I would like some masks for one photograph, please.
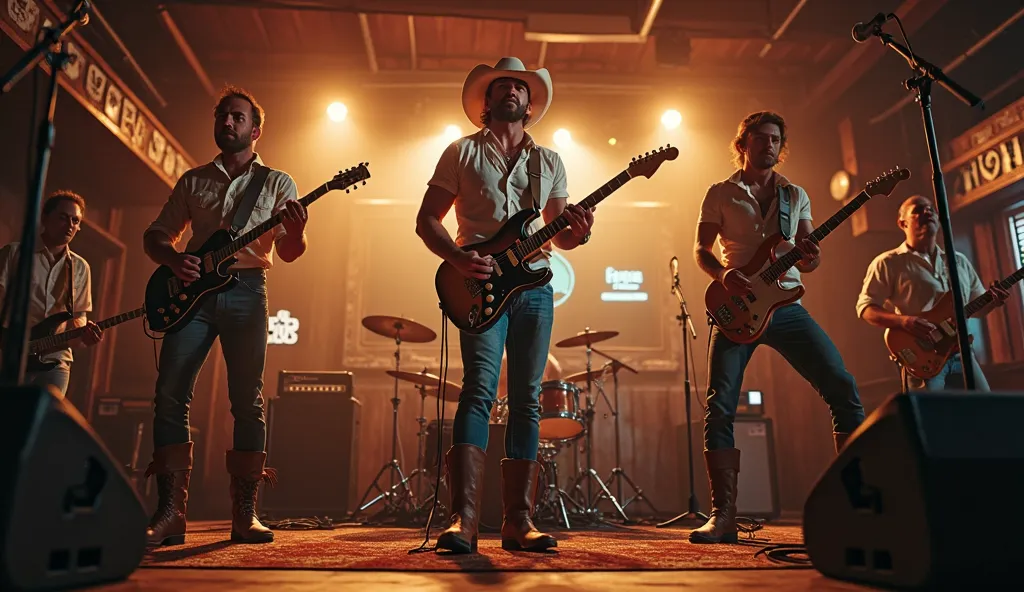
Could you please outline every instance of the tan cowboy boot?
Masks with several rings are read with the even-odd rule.
[[[193,442],[158,447],[154,450],[153,459],[145,473],[146,478],[152,475],[156,477],[158,496],[157,506],[147,528],[147,545],[154,546],[178,545],[184,543],[186,530],[186,511],[190,476],[193,460]]]
[[[473,553],[477,552],[479,524],[479,508],[483,486],[482,479],[486,457],[485,450],[471,444],[458,444],[451,447],[446,455],[446,463],[451,494],[451,524],[437,539],[436,547],[458,553]]]
[[[275,469],[265,468],[266,452],[229,450],[226,454],[227,470],[231,477],[229,490],[232,502],[232,516],[231,541],[243,543],[266,543],[274,541],[274,533],[261,524],[256,515],[256,506],[258,486],[263,481],[268,481],[272,487],[278,481]]]
[[[534,460],[505,458],[501,462],[502,479],[503,521],[501,530],[502,548],[508,550],[543,551],[557,546],[557,541],[551,536],[538,531],[531,519],[539,480],[540,463]]]
[[[736,507],[738,474],[740,463],[740,451],[734,447],[725,449],[708,450],[704,452],[711,489],[711,510],[708,522],[703,526],[690,532],[689,539],[691,543],[736,543],[738,538],[736,520],[737,512]]]

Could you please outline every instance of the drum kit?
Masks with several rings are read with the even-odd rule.
[[[536,520],[552,519],[571,529],[570,517],[590,523],[604,521],[604,514],[597,506],[606,499],[623,522],[632,522],[624,510],[632,503],[644,501],[656,515],[658,511],[621,467],[618,373],[623,370],[636,374],[637,370],[592,346],[618,336],[618,331],[592,331],[587,328],[582,332],[554,344],[559,348],[585,347],[586,369],[559,379],[542,381],[540,394],[539,447],[538,459],[543,468],[535,514]],[[431,475],[437,462],[437,438],[442,438],[443,425],[428,424],[425,414],[427,397],[440,397],[439,389],[443,388],[445,401],[457,401],[462,387],[427,371],[411,372],[401,370],[401,342],[426,343],[436,338],[435,331],[404,317],[368,316],[361,321],[370,332],[395,340],[394,369],[385,371],[394,381],[391,458],[380,469],[361,500],[353,518],[380,502],[385,506],[374,518],[419,522],[431,511],[437,492]],[[399,381],[412,383],[421,397],[416,468],[406,476],[398,459]],[[593,468],[593,423],[599,396],[604,399],[614,419],[615,464],[606,480]],[[557,454],[572,447],[576,474],[567,492],[559,486]],[[491,424],[507,424],[509,411],[508,397],[498,397],[492,408]],[[609,374],[613,382],[612,399],[608,397],[603,386]],[[595,370],[592,364],[593,353],[608,361]],[[633,490],[632,496],[623,502],[624,482]],[[580,452],[585,456],[585,466],[581,463]],[[377,496],[366,501],[375,490]],[[410,485],[418,477],[417,486]],[[439,508],[445,500],[438,500]]]

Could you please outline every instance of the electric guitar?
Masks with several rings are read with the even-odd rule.
[[[891,355],[912,375],[923,380],[936,376],[942,369],[951,355],[959,350],[952,292],[946,292],[930,310],[919,315],[937,327],[925,338],[918,337],[902,329],[887,328],[884,333],[884,341]],[[964,306],[965,319],[973,316],[995,299],[994,294],[989,290]],[[1008,289],[1024,278],[1024,267],[997,283],[1002,289]],[[973,341],[973,336],[969,336],[969,341]]]
[[[51,315],[31,328],[26,358],[26,372],[41,372],[49,370],[58,365],[58,361],[41,361],[42,356],[68,348],[70,341],[79,337],[84,333],[86,327],[78,327],[62,332],[56,332],[57,328],[74,317],[70,313],[65,311]],[[140,308],[122,313],[96,323],[99,328],[103,330],[140,317],[144,314],[144,308]],[[0,340],[4,334],[0,332]]]
[[[163,333],[174,333],[188,324],[198,311],[200,305],[206,298],[234,287],[239,279],[228,270],[237,260],[235,253],[281,223],[284,215],[280,212],[235,239],[227,229],[217,230],[198,250],[188,253],[201,259],[200,277],[192,282],[181,281],[166,264],[155,270],[147,284],[145,296],[145,312],[149,326],[153,331]],[[358,189],[358,183],[369,178],[368,163],[361,163],[357,166],[340,172],[332,179],[297,201],[306,207],[330,191]]]
[[[800,298],[805,290],[801,285],[788,289],[783,288],[780,281],[782,275],[802,259],[802,252],[796,247],[780,257],[774,251],[782,241],[782,235],[778,233],[767,238],[745,266],[738,268],[751,282],[751,290],[745,293],[730,292],[720,281],[712,281],[705,291],[705,303],[707,313],[725,336],[736,343],[753,343],[763,334],[775,310]],[[866,184],[863,190],[831,217],[809,234],[808,238],[817,244],[871,198],[878,195],[888,196],[901,181],[911,178],[908,169],[893,169]]]
[[[494,271],[488,280],[480,280],[466,277],[453,265],[446,261],[439,266],[435,278],[435,285],[441,308],[454,325],[466,333],[479,334],[490,328],[508,306],[509,298],[520,291],[545,284],[553,278],[550,269],[533,270],[525,262],[570,224],[563,214],[531,235],[527,234],[529,224],[541,214],[537,209],[527,209],[513,215],[493,237],[486,241],[463,246],[464,251],[476,250],[481,256],[491,255],[494,260]],[[587,209],[595,206],[631,179],[641,175],[650,178],[664,162],[677,159],[679,153],[676,147],[668,146],[634,158],[626,169],[580,202],[580,206]]]

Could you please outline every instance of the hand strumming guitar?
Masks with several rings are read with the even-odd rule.
[[[461,251],[459,255],[454,256],[449,262],[461,272],[464,276],[481,280],[487,280],[493,272],[493,258],[489,255],[481,257],[477,251]]]
[[[719,279],[729,292],[738,293],[743,293],[748,292],[751,288],[751,282],[744,274],[737,269],[728,269],[722,271]]]
[[[186,282],[193,282],[199,279],[201,268],[201,260],[196,256],[185,253],[176,253],[166,264],[178,278]]]
[[[929,321],[921,317],[905,315],[900,317],[901,328],[906,331],[917,337],[924,338],[928,338],[931,331],[935,330],[936,326]]]

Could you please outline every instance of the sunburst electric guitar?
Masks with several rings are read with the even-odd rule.
[[[479,334],[490,328],[507,307],[510,297],[523,290],[547,284],[553,276],[549,268],[532,270],[526,262],[561,231],[570,225],[563,214],[531,235],[527,234],[529,224],[541,214],[535,208],[519,212],[510,218],[490,240],[461,247],[466,251],[475,250],[482,256],[493,256],[495,270],[486,281],[466,277],[452,264],[443,261],[436,273],[435,284],[441,308],[456,327],[468,333]],[[650,178],[664,162],[676,159],[679,153],[677,148],[668,146],[635,158],[626,169],[580,202],[580,206],[587,209],[595,206],[631,179],[641,175]]]
[[[781,276],[801,260],[803,254],[797,247],[778,257],[775,249],[782,241],[782,235],[777,233],[765,240],[749,262],[739,269],[751,282],[752,288],[746,293],[731,292],[719,281],[710,282],[705,293],[705,302],[707,313],[727,338],[738,343],[753,343],[763,334],[775,310],[800,298],[805,293],[802,285],[785,290],[780,283]],[[910,179],[910,171],[896,168],[866,184],[864,189],[831,217],[809,234],[808,238],[817,244],[871,198],[880,195],[888,196],[902,180]]]
[[[238,278],[228,270],[237,260],[235,253],[281,223],[284,216],[279,212],[266,221],[234,239],[227,229],[217,230],[197,251],[189,253],[201,259],[200,278],[188,284],[176,276],[168,266],[161,266],[152,275],[146,287],[145,310],[148,325],[154,332],[173,333],[185,327],[198,311],[198,305],[210,296],[228,290],[237,284]],[[298,200],[305,208],[330,191],[339,190],[349,191],[349,187],[358,188],[358,183],[370,178],[368,163],[362,163],[357,166],[338,173],[334,178]]]
[[[886,346],[891,354],[903,367],[908,373],[922,380],[926,380],[935,376],[940,372],[951,355],[959,349],[952,293],[946,292],[930,310],[919,315],[937,327],[929,333],[928,338],[918,337],[902,329],[885,329],[884,338]],[[995,294],[989,290],[964,306],[965,318],[970,318],[994,300]],[[1023,267],[996,284],[1006,290],[1024,278],[1024,268]]]

